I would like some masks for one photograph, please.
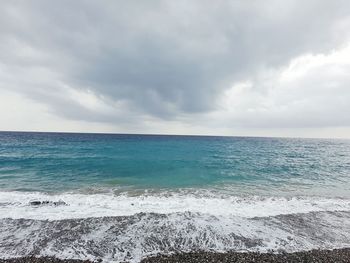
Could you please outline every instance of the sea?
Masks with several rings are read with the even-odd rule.
[[[223,252],[233,251],[284,252],[350,247],[350,140],[197,136],[53,133],[11,132],[0,132],[0,258],[10,258],[30,255],[93,260],[101,259],[105,262],[139,262],[143,258],[156,255],[200,251]]]

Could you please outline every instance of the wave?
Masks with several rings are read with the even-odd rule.
[[[350,199],[318,197],[269,197],[263,196],[222,196],[208,192],[178,193],[168,193],[164,192],[154,193],[146,193],[135,195],[125,194],[101,193],[91,194],[65,193],[53,195],[37,192],[33,193],[15,192],[0,192],[0,218],[10,218],[17,219],[21,218],[43,220],[50,220],[80,218],[114,216],[128,216],[140,213],[153,213],[164,214],[189,212],[207,214],[218,216],[235,216],[248,218],[259,217],[274,216],[284,214],[306,213],[320,211],[350,211]]]
[[[95,260],[102,259],[106,262],[139,262],[142,258],[160,253],[165,254],[178,252],[201,251],[215,251],[219,252],[234,251],[284,251],[291,252],[318,248],[327,249],[346,247],[350,247],[350,212],[328,212],[322,211],[297,214],[247,218],[234,216],[217,216],[206,214],[189,212],[165,214],[147,213],[140,213],[130,216],[85,218],[81,219],[43,220],[5,218],[0,220],[0,254],[5,258],[33,255],[42,256],[54,256],[60,258],[70,258]]]
[[[102,259],[106,262],[139,262],[142,258],[160,253],[164,254],[195,251],[214,251],[218,252],[235,251],[282,251],[291,252],[321,248],[326,249],[350,247],[350,199],[318,197],[300,197],[234,196],[202,191],[188,192],[166,192],[136,193],[95,193],[91,194],[74,193],[48,194],[37,192],[0,192],[0,255],[4,258],[32,255],[95,260]]]

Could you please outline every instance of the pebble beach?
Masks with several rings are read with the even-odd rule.
[[[346,263],[350,262],[350,248],[342,248],[344,249],[324,250],[315,250],[291,253],[253,253],[255,252],[243,253],[232,252],[226,253],[219,253],[201,252],[176,254],[164,256],[165,255],[160,255],[143,259],[140,263],[218,263],[242,263],[253,262],[276,263],[297,263],[301,262],[306,263]],[[101,261],[89,261],[69,259],[60,259],[49,257],[36,257],[13,258],[13,259],[0,260],[0,263],[92,263],[103,262]]]

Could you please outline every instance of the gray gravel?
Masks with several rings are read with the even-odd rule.
[[[345,249],[329,250],[314,250],[305,252],[276,254],[270,253],[208,253],[210,252],[195,253],[177,254],[169,256],[160,256],[144,259],[141,263],[213,263],[226,263],[230,262],[241,263],[251,262],[278,263],[295,263],[299,262],[308,263],[350,263],[350,247]]]
[[[298,262],[307,263],[350,263],[350,248],[343,248],[345,249],[325,250],[315,250],[303,252],[291,253],[282,253],[278,254],[268,253],[234,253],[236,252],[228,253],[201,252],[177,254],[166,256],[161,255],[144,259],[141,263],[226,263],[230,262],[239,263],[255,262],[256,263],[260,262],[265,263],[300,263]],[[90,261],[67,259],[62,260],[50,257],[43,257],[39,258],[35,257],[24,257],[22,258],[18,258],[3,260],[0,259],[0,263],[93,263]]]

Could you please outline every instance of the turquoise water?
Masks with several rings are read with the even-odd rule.
[[[290,139],[266,138],[183,136],[127,135],[43,133],[24,133],[2,132],[0,136],[0,257],[8,258],[29,255],[98,260],[102,259],[106,262],[127,262],[138,263],[144,257],[161,253],[165,254],[195,251],[284,251],[289,252],[316,249],[330,249],[350,246],[350,140]]]
[[[83,189],[102,189],[109,188],[123,190],[161,189],[212,188],[230,192],[259,193],[274,193],[292,194],[297,193],[342,196],[350,195],[350,141],[346,140],[262,138],[186,136],[128,135],[48,133],[25,133],[3,132],[0,135],[0,189],[8,191],[29,191],[58,192]]]

